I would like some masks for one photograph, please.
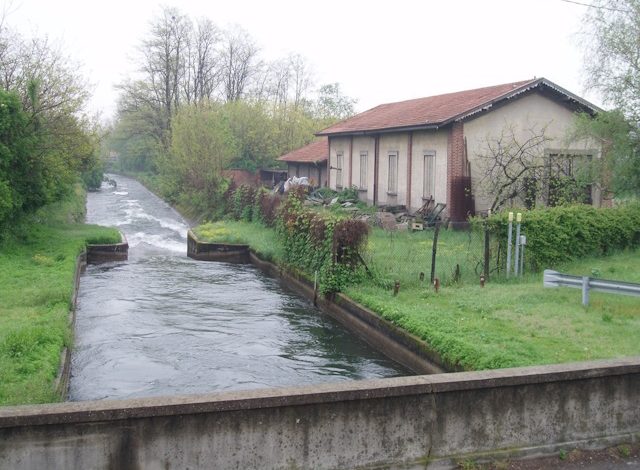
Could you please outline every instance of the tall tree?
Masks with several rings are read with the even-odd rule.
[[[356,100],[345,95],[341,91],[339,83],[332,83],[321,86],[318,92],[318,97],[315,114],[318,118],[329,123],[339,120],[346,119],[354,114],[354,108]]]
[[[617,195],[631,195],[640,196],[640,145],[638,124],[640,120],[640,0],[595,0],[588,9],[584,17],[585,35],[585,67],[588,86],[600,92],[605,102],[615,107],[614,111],[601,113],[595,120],[584,118],[579,121],[577,127],[578,134],[589,136],[602,144],[602,159],[593,162],[594,169],[598,171],[605,190],[612,189]]]
[[[170,140],[169,134],[171,119],[181,104],[181,83],[185,74],[187,50],[191,31],[191,22],[175,8],[164,8],[161,13],[151,25],[150,35],[143,43],[140,50],[142,58],[141,72],[143,72],[148,89],[151,93],[150,97],[155,101],[155,105],[162,117],[161,130],[164,135],[163,140],[167,148]]]
[[[236,28],[233,30],[228,30],[225,34],[222,56],[223,90],[224,98],[227,102],[240,100],[246,93],[248,85],[253,75],[259,70],[258,63],[258,48],[248,34],[243,30]]]
[[[620,109],[629,117],[637,121],[640,119],[640,0],[595,0],[587,10],[584,18],[586,43],[585,44],[585,66],[588,86],[599,91],[607,103],[611,104]]]
[[[222,58],[219,50],[221,38],[221,33],[211,20],[204,18],[198,21],[187,44],[187,63],[183,88],[185,99],[188,103],[200,103],[204,101],[213,99],[221,84],[222,79],[221,62]]]

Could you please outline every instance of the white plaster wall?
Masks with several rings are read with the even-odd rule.
[[[329,155],[330,167],[337,168],[337,154],[342,152],[343,156],[342,181],[343,187],[348,187],[349,169],[349,151],[350,137],[331,137],[330,142]],[[336,169],[330,169],[329,172],[330,184],[330,188],[336,190]]]
[[[409,140],[408,133],[381,134],[379,141],[379,172],[378,205],[399,205],[406,204],[407,184],[407,166],[408,144]],[[388,154],[392,151],[398,151],[398,164],[397,173],[398,177],[396,194],[392,195],[388,194],[388,175],[389,161]]]
[[[516,130],[516,134],[522,141],[532,134],[528,130],[534,128],[538,129],[546,125],[545,136],[553,139],[544,147],[555,149],[568,149],[585,150],[594,149],[594,144],[586,140],[570,142],[568,138],[568,134],[572,127],[575,117],[572,111],[550,99],[538,93],[534,93],[492,110],[474,119],[464,123],[464,134],[467,140],[467,151],[471,169],[472,185],[475,195],[476,211],[486,210],[490,205],[491,198],[482,194],[482,190],[479,186],[481,174],[477,155],[486,152],[487,138],[497,138],[506,127],[511,126]]]
[[[362,136],[353,138],[353,184],[359,187],[360,181],[360,155],[361,151],[366,151],[368,156],[367,163],[367,179],[366,190],[360,190],[359,195],[360,199],[370,204],[373,204],[374,176],[374,166],[375,160],[374,156],[375,150],[375,138]]]
[[[426,131],[414,132],[413,136],[412,153],[411,211],[414,211],[420,208],[423,203],[424,154],[428,151],[435,151],[435,192],[434,197],[436,202],[447,203],[447,162],[448,130],[434,130],[432,131]]]

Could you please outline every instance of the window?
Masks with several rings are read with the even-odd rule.
[[[552,206],[565,202],[576,202],[592,204],[592,186],[590,182],[589,165],[594,152],[582,150],[547,150],[546,185],[546,198],[547,205]]]
[[[423,198],[428,199],[433,197],[435,190],[435,151],[426,151],[423,158],[424,162],[423,173]]]
[[[343,162],[343,153],[339,151],[336,155],[337,162],[336,165],[336,187],[338,188],[342,188],[343,184],[342,176]]]
[[[388,152],[389,171],[388,172],[388,188],[387,192],[390,194],[397,194],[398,160],[398,151]]]
[[[360,154],[360,176],[359,187],[362,191],[367,189],[367,170],[368,152],[363,150]]]

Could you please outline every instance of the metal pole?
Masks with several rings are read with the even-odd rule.
[[[485,222],[484,233],[484,267],[483,271],[484,271],[485,280],[489,279],[490,263],[490,235],[488,226]]]
[[[583,277],[582,278],[582,302],[583,306],[587,307],[589,304],[589,286],[590,278],[586,276],[585,276]]]
[[[520,263],[520,275],[523,276],[524,274],[524,258],[525,254],[526,238],[523,234],[520,238],[521,240],[520,246],[521,244]]]
[[[508,279],[510,275],[511,265],[511,256],[512,234],[513,212],[509,212],[508,215],[509,224],[508,227],[508,232],[507,255],[507,261],[506,276]]]
[[[519,266],[520,262],[519,258],[520,238],[521,223],[522,215],[521,213],[517,213],[516,219],[517,223],[516,228],[515,251],[514,273],[516,277],[519,275]]]
[[[435,226],[432,250],[432,254],[431,275],[430,280],[433,285],[435,278],[436,258],[437,248],[437,244],[440,226],[438,221]]]

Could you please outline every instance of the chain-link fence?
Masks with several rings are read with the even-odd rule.
[[[432,283],[437,278],[440,285],[467,284],[478,284],[482,275],[487,279],[499,275],[503,256],[497,240],[493,240],[482,225],[471,227],[437,226],[418,231],[374,229],[369,237],[366,260],[370,268],[382,282],[392,285],[397,281],[401,286],[412,287],[427,283]]]

